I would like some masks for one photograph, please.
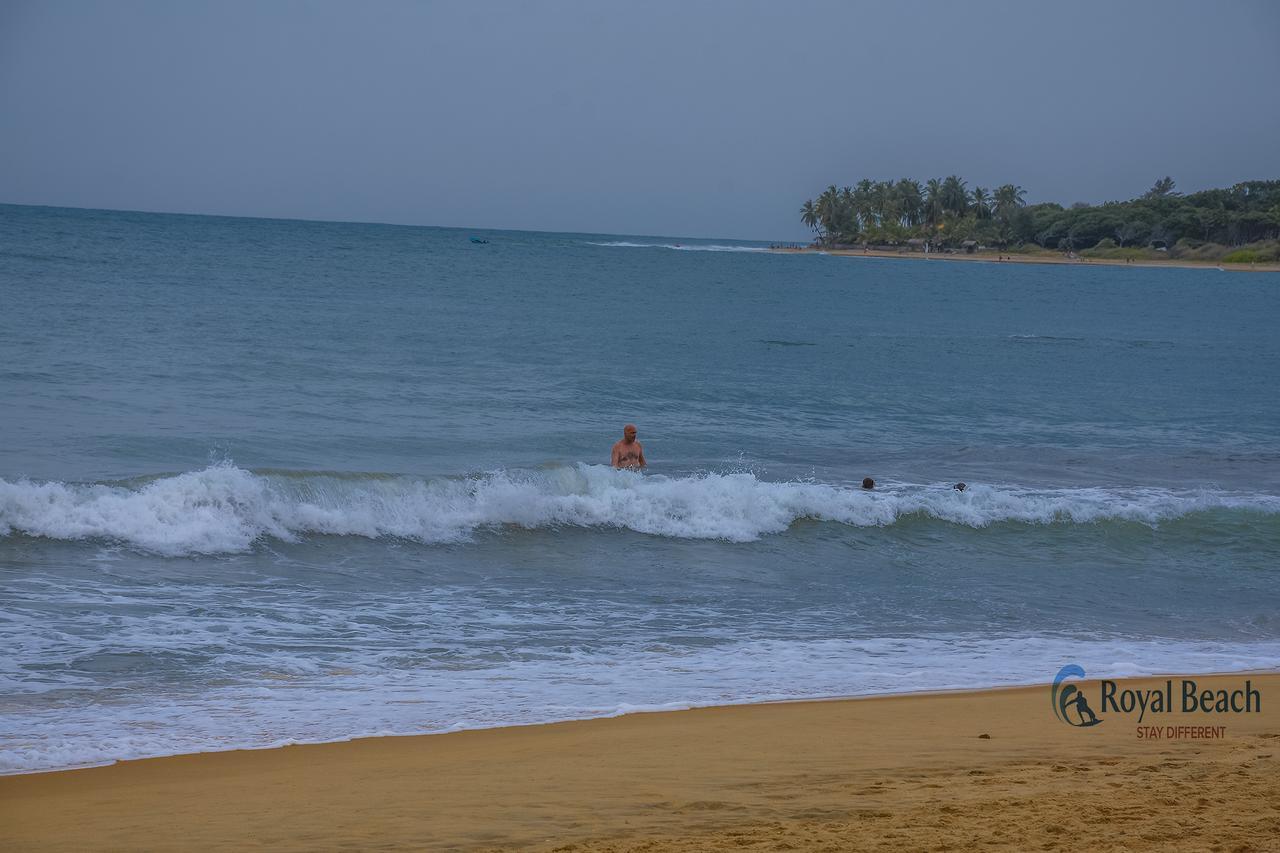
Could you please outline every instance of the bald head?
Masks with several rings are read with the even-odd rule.
[[[623,434],[624,440],[628,443],[635,441],[637,434],[637,429],[635,425],[628,423],[623,427]]]

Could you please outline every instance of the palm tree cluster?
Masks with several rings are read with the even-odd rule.
[[[958,175],[943,179],[884,181],[861,180],[856,186],[830,186],[814,200],[806,201],[801,209],[802,222],[816,232],[820,244],[900,244],[919,239],[939,247],[960,247],[967,243],[1003,248],[1036,246],[1051,250],[1097,252],[1132,249],[1167,251],[1170,257],[1217,258],[1243,246],[1260,260],[1280,259],[1280,181],[1244,181],[1231,187],[1181,194],[1171,176],[1160,178],[1145,194],[1135,199],[1092,205],[1077,201],[1068,208],[1050,201],[1027,206],[1022,187],[1009,183],[989,191],[981,186],[970,189]]]
[[[905,178],[895,182],[863,179],[854,186],[830,186],[814,200],[805,201],[801,209],[801,218],[805,225],[813,229],[822,243],[868,243],[900,242],[914,237],[944,243],[971,232],[978,223],[989,223],[997,234],[1001,224],[1007,225],[1014,212],[1025,205],[1025,191],[1019,186],[1007,184],[991,191],[979,186],[970,190],[960,176],[952,175],[942,179],[931,179],[923,183]]]

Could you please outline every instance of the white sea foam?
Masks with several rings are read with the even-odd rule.
[[[308,534],[403,538],[426,543],[464,542],[481,531],[515,527],[532,529],[556,527],[616,528],[665,537],[743,542],[782,532],[802,518],[864,527],[892,525],[915,517],[978,528],[1004,522],[1040,524],[1124,521],[1154,525],[1199,513],[1221,510],[1280,515],[1280,496],[1213,491],[1177,492],[1161,489],[1042,489],[978,484],[961,493],[941,485],[892,485],[869,492],[852,485],[763,481],[751,473],[707,474],[670,479],[582,464],[537,471],[499,471],[474,477],[429,479],[398,476],[252,472],[229,465],[217,465],[132,486],[0,480],[0,536],[17,534],[63,540],[103,539],[164,555],[242,552],[261,539],[295,540]]]
[[[273,747],[292,743],[336,741],[365,736],[427,733],[611,716],[641,711],[763,701],[1048,683],[1064,662],[1079,662],[1091,677],[1272,669],[1280,655],[1280,642],[1220,643],[1122,638],[1086,639],[1058,636],[981,637],[952,635],[912,638],[848,638],[817,640],[747,640],[700,649],[656,645],[616,649],[609,655],[574,652],[473,669],[442,668],[390,670],[376,661],[322,674],[268,678],[201,688],[157,690],[134,694],[115,692],[107,701],[58,701],[16,695],[0,704],[0,773],[19,773],[179,753]]]
[[[588,241],[589,245],[624,248],[661,248],[682,251],[731,252],[766,252],[771,251],[766,247],[716,244],[681,244],[659,243],[640,243],[625,241],[592,242]]]

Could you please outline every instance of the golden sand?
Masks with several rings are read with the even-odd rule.
[[[1139,740],[1135,715],[1104,714],[1101,726],[1075,729],[1055,719],[1047,687],[979,692],[727,707],[528,727],[153,759],[91,769],[0,778],[0,850],[388,850],[525,848],[544,851],[897,850],[1071,850],[1280,851],[1280,674],[1248,676],[1263,698],[1261,713],[1216,716],[1169,714],[1144,725],[1226,725],[1222,739]],[[1243,675],[1197,678],[1204,687],[1237,686]],[[1125,685],[1158,686],[1150,679]]]
[[[1123,260],[1079,257],[1071,258],[1058,254],[1002,254],[986,251],[970,254],[962,252],[951,253],[937,252],[926,254],[922,252],[849,249],[819,249],[807,248],[778,248],[771,251],[782,253],[824,253],[828,255],[847,257],[865,257],[938,261],[955,261],[1015,264],[1090,266],[1203,269],[1244,272],[1280,272],[1280,264],[1268,262],[1262,263],[1226,263],[1214,261],[1177,260]]]

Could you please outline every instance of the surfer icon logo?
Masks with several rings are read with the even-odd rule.
[[[1102,721],[1094,713],[1088,704],[1083,692],[1073,684],[1062,685],[1067,678],[1084,678],[1085,674],[1083,668],[1076,664],[1067,664],[1060,669],[1053,682],[1051,694],[1051,700],[1055,716],[1060,720],[1074,727],[1089,727],[1097,725]]]

